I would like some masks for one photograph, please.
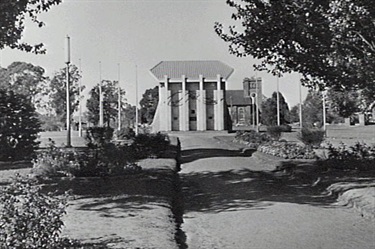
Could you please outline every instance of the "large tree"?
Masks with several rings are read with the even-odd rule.
[[[111,122],[117,122],[118,114],[118,85],[117,81],[103,80],[102,83],[103,105],[103,120],[105,124],[109,127]],[[90,90],[90,97],[87,101],[86,106],[88,110],[87,115],[89,121],[95,125],[99,125],[99,84]],[[121,98],[121,113],[125,108],[125,98]],[[125,95],[125,91],[120,88],[121,97]]]
[[[44,75],[45,71],[42,67],[33,65],[34,64],[23,62],[13,62],[6,68],[0,68],[0,88],[6,89],[25,96],[30,99],[32,104],[38,109],[44,107],[43,98],[48,92],[48,84],[47,86],[48,78]]]
[[[297,72],[303,75],[302,81],[306,86],[317,87],[321,89],[331,88],[338,91],[345,91],[355,89],[362,89],[367,96],[374,96],[375,92],[375,43],[375,6],[372,0],[323,0],[319,1],[313,0],[226,0],[230,7],[234,8],[235,12],[231,17],[243,27],[230,26],[228,31],[224,31],[223,24],[215,23],[215,29],[218,35],[225,41],[229,43],[230,52],[238,56],[252,56],[261,62],[254,67],[259,70],[267,70],[277,75],[287,72]]]
[[[159,98],[159,88],[160,87],[156,86],[153,88],[147,89],[143,95],[141,100],[140,103],[141,122],[144,123],[148,123],[148,124],[152,123],[158,104]]]
[[[262,124],[271,126],[273,125],[277,125],[277,92],[274,92],[271,97],[271,98],[266,99],[262,104],[261,122]],[[289,122],[289,107],[285,99],[281,93],[279,93],[279,100],[280,120],[280,124],[288,124]]]
[[[50,96],[51,105],[54,109],[55,113],[60,119],[63,123],[66,118],[66,68],[64,68],[57,72],[56,72],[54,76],[50,82],[50,87],[51,91]],[[77,109],[82,96],[79,96],[79,81],[81,77],[81,74],[77,66],[73,65],[69,65],[69,74],[70,96],[70,113],[73,114]],[[85,86],[81,86],[81,90],[83,90]]]
[[[25,28],[25,22],[28,18],[33,22],[39,27],[43,27],[44,23],[38,19],[38,15],[43,12],[47,12],[53,5],[56,5],[62,2],[62,0],[0,0],[0,50],[6,47],[14,48],[22,50],[29,52],[40,53],[44,53],[43,44],[41,43],[35,45],[31,45],[25,42],[20,42]]]

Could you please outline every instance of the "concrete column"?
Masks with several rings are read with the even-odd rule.
[[[181,99],[180,108],[180,130],[183,131],[187,131],[189,128],[189,122],[188,117],[189,113],[188,102],[188,97],[186,89],[186,76],[184,75],[182,75],[181,79],[182,87],[181,96],[178,98]]]
[[[165,74],[163,82],[160,83],[160,86],[159,91],[161,104],[160,121],[160,130],[165,131],[169,131],[171,126],[171,107],[169,104],[170,100],[170,93],[168,90],[168,76],[166,75]]]
[[[361,126],[365,126],[365,115],[361,113],[362,114],[358,114],[359,121],[359,125]]]
[[[223,91],[221,88],[221,75],[218,74],[217,77],[217,89],[215,92],[215,99],[217,103],[217,106],[215,110],[215,130],[224,130],[224,96]]]
[[[197,97],[198,95],[197,102],[197,130],[200,131],[206,130],[206,107],[205,100],[204,81],[203,75],[199,75],[199,89],[197,92]]]

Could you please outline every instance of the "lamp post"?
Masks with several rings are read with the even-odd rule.
[[[71,123],[70,104],[70,91],[69,74],[70,54],[70,38],[67,34],[66,39],[66,51],[65,55],[66,71],[66,120],[67,138],[67,142],[66,147],[71,147],[71,126],[70,121]]]

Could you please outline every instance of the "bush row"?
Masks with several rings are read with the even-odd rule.
[[[136,164],[137,160],[149,157],[160,157],[167,149],[170,143],[168,136],[160,133],[154,134],[141,134],[134,136],[125,143],[117,142],[111,140],[113,135],[113,129],[100,127],[96,127],[88,129],[87,138],[88,143],[87,149],[59,148],[55,144],[51,139],[47,149],[39,152],[33,162],[33,170],[34,174],[44,176],[97,176],[120,175],[138,173],[141,171],[141,167]]]
[[[332,144],[328,144],[327,148],[327,159],[320,163],[329,168],[344,170],[375,170],[375,145],[370,146],[364,143],[357,143],[352,146],[346,146],[345,144],[341,143],[338,147],[334,147]]]

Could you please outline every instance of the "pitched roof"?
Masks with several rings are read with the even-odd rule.
[[[181,79],[181,76],[184,75],[189,79],[198,80],[200,75],[207,79],[216,79],[219,73],[226,81],[234,71],[234,69],[223,63],[219,61],[210,60],[208,61],[162,61],[150,70],[153,75],[159,80],[163,80],[165,75],[167,75],[169,79]]]
[[[244,90],[226,90],[226,101],[227,105],[242,106],[246,106],[251,105],[252,102],[250,98],[245,98],[244,95]]]

